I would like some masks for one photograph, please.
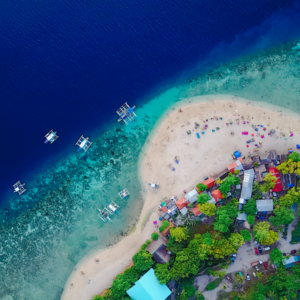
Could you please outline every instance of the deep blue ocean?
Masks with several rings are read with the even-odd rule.
[[[184,82],[191,76],[203,71],[201,62],[206,62],[215,50],[220,62],[247,53],[247,46],[259,49],[292,38],[295,30],[299,27],[299,1],[285,0],[272,0],[252,1],[236,0],[198,1],[194,0],[176,1],[123,0],[115,1],[59,1],[55,0],[41,1],[10,0],[0,3],[0,104],[1,170],[0,191],[12,191],[11,185],[18,180],[27,181],[71,151],[76,151],[74,144],[81,134],[93,138],[107,127],[113,119],[117,119],[116,110],[124,101],[138,105],[172,85]],[[60,137],[53,145],[44,145],[44,135],[51,129],[57,130]],[[260,40],[265,33],[272,34],[272,39]],[[217,61],[216,56],[214,61],[210,60],[207,67]]]

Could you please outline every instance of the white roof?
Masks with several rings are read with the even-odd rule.
[[[193,203],[197,201],[198,193],[195,188],[194,190],[193,188],[193,190],[186,194],[185,196],[186,200],[187,200],[191,203]]]
[[[264,200],[258,200],[256,201],[256,205],[258,212],[269,211],[273,211],[273,200],[271,199],[266,199]]]
[[[209,203],[216,204],[217,202],[216,203],[215,199],[212,199],[207,202]]]
[[[241,198],[246,199],[250,199],[252,195],[252,187],[254,179],[254,170],[252,169],[248,170],[247,169],[244,173],[243,188],[242,186]]]
[[[247,219],[247,214],[243,212],[244,213],[239,213],[237,217],[237,221],[238,220],[246,221]]]
[[[236,165],[235,170],[241,170],[239,171],[244,170],[243,166],[239,160],[234,161],[236,162],[237,166]]]
[[[282,260],[282,264],[285,265],[293,263],[295,263],[295,257],[292,256],[292,257],[285,259]]]
[[[180,210],[180,211],[182,215],[186,215],[188,211],[186,207],[185,207]]]

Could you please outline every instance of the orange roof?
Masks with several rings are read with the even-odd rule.
[[[212,187],[215,183],[215,181],[213,177],[210,177],[210,178],[204,181],[203,184],[207,186],[207,188],[208,188]]]
[[[185,197],[182,198],[176,202],[176,205],[178,208],[180,210],[187,206],[189,202],[187,201]]]
[[[222,193],[217,189],[218,190],[214,190],[211,194],[215,200],[217,203],[218,201],[218,199],[223,199]]]
[[[162,208],[163,212],[167,213],[167,210],[165,206],[163,207]]]
[[[195,216],[197,216],[201,214],[201,210],[200,212],[199,207],[197,204],[195,207],[190,210]]]
[[[239,163],[243,163],[243,158],[241,157],[240,156],[237,160],[238,160],[241,162]]]

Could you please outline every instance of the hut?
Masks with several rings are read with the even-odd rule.
[[[169,262],[170,258],[170,255],[166,249],[167,247],[167,242],[161,237],[158,238],[158,239],[151,242],[151,243],[146,249],[153,257],[153,258],[157,263],[161,263],[160,264]]]

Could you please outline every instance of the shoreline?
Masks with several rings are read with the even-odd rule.
[[[142,188],[142,195],[145,200],[139,219],[133,232],[111,247],[91,252],[78,263],[67,281],[61,299],[65,300],[90,299],[95,295],[100,293],[113,282],[113,277],[122,272],[131,261],[132,256],[138,251],[140,247],[155,229],[151,221],[157,218],[156,210],[163,196],[171,197],[175,193],[181,198],[183,189],[192,189],[197,183],[201,182],[204,175],[223,169],[229,162],[228,155],[233,152],[231,148],[227,150],[229,136],[222,140],[222,133],[235,128],[234,142],[238,143],[237,150],[241,149],[245,154],[247,148],[239,144],[242,137],[236,129],[243,129],[242,125],[247,127],[247,131],[251,131],[250,126],[241,124],[230,127],[224,127],[228,118],[235,119],[234,114],[239,114],[236,110],[245,112],[245,117],[250,114],[255,114],[254,122],[275,123],[288,133],[287,127],[293,127],[292,124],[300,122],[298,114],[292,112],[270,104],[251,101],[239,97],[228,95],[207,95],[183,99],[171,106],[156,123],[149,135],[139,155],[138,172]],[[195,132],[189,137],[185,132],[187,128],[193,131],[193,118],[200,122],[200,127],[197,131],[201,132],[202,124],[199,120],[213,116],[223,117],[223,121],[209,121],[209,130],[199,140],[195,139]],[[206,139],[205,148],[212,142],[214,154],[218,158],[209,165],[206,161],[205,174],[200,168],[199,162],[192,161],[194,158],[204,161],[211,158],[212,153],[202,147],[202,139]],[[168,160],[172,161],[171,157],[180,151],[180,164],[175,167],[180,172],[171,172],[167,167]],[[157,193],[146,190],[147,180],[151,180],[160,177],[160,188]],[[295,147],[295,139],[299,138],[299,131],[293,130],[294,137],[280,144],[292,143]],[[223,126],[220,131],[212,133],[210,124],[214,122]],[[149,211],[153,211],[142,230],[140,226]],[[177,129],[174,133],[167,129],[167,125]],[[222,153],[216,153],[217,146],[222,149]],[[178,113],[179,106],[184,112]],[[273,119],[265,119],[269,114]],[[218,145],[213,141],[218,137]],[[189,143],[184,144],[183,141],[189,139]],[[285,151],[290,147],[284,144]],[[190,141],[195,148],[191,149]],[[199,151],[203,151],[203,155],[199,155]],[[188,158],[183,154],[188,152]],[[271,142],[270,148],[275,144]],[[268,130],[272,128],[266,125]],[[263,144],[265,150],[272,150],[266,148]],[[94,261],[99,258],[99,262]]]

